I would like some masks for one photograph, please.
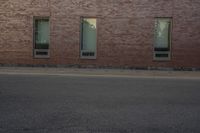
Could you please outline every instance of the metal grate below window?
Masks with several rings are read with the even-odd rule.
[[[88,59],[96,59],[96,53],[94,51],[82,50],[81,53],[81,58]]]
[[[34,57],[37,58],[49,58],[49,50],[45,49],[34,49]]]
[[[171,56],[170,57],[170,52],[168,51],[164,52],[166,51],[154,51],[154,60],[170,60]]]

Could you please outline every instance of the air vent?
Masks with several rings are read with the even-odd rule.
[[[154,59],[157,60],[170,60],[171,56],[170,58],[170,52],[168,51],[164,52],[166,51],[155,51],[154,54]]]
[[[81,53],[81,58],[90,59],[96,59],[96,53],[93,51],[87,51],[89,50],[85,51],[87,50],[82,50]]]
[[[49,50],[47,49],[35,49],[34,52],[34,57],[37,58],[49,58]]]

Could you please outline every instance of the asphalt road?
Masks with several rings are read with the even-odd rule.
[[[200,79],[153,78],[109,77],[82,76],[36,75],[4,75],[0,74],[0,133],[200,133]]]

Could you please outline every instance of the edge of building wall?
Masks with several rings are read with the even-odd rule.
[[[134,70],[152,70],[169,71],[200,71],[200,66],[199,68],[189,67],[136,67],[124,66],[118,67],[106,66],[87,65],[77,65],[79,64],[71,65],[73,64],[67,65],[63,65],[57,64],[59,65],[51,64],[0,64],[0,67],[33,67],[37,68],[38,67],[55,68],[86,68],[103,69],[117,69]]]

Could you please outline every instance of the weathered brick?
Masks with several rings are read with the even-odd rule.
[[[64,65],[64,64],[105,66],[121,67],[193,67],[200,68],[200,0],[115,0],[0,0],[0,64],[53,64]],[[154,17],[173,17],[172,46],[172,59],[169,61],[153,61],[154,26]],[[80,59],[80,16],[97,17],[98,19],[98,33],[97,56],[97,60],[88,60]],[[50,42],[50,59],[37,59],[33,58],[33,16],[49,16],[51,25]]]

